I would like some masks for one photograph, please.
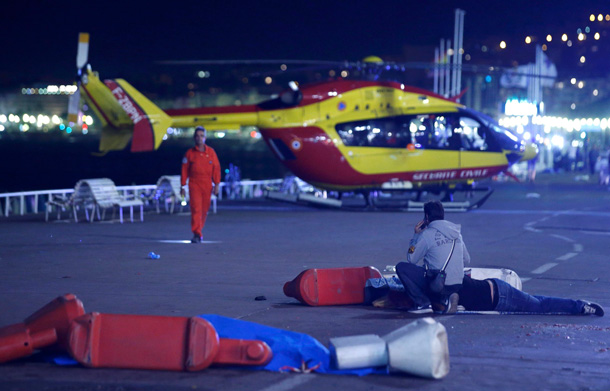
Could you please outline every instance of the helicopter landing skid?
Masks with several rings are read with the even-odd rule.
[[[414,190],[409,193],[416,192],[415,197],[402,197],[393,195],[389,197],[383,197],[374,192],[368,192],[363,194],[363,198],[353,197],[342,197],[341,199],[320,197],[316,195],[308,193],[287,194],[276,191],[268,191],[266,195],[268,199],[279,201],[324,208],[345,209],[343,210],[380,211],[385,210],[411,212],[421,212],[425,203],[422,199],[422,191],[418,190]],[[478,188],[458,189],[447,191],[441,201],[446,211],[453,212],[465,212],[479,208],[484,204],[494,191],[493,189],[487,187],[483,188]],[[474,192],[485,192],[485,194],[475,202],[469,201],[453,201],[453,195],[459,192],[464,192],[470,194]],[[388,194],[385,190],[383,194]]]
[[[454,189],[450,191],[445,191],[444,196],[440,198],[440,193],[432,193],[437,195],[436,199],[440,199],[446,211],[455,212],[465,212],[480,208],[484,204],[494,191],[494,190],[488,187],[481,187],[477,188],[470,188]],[[414,190],[410,193],[415,193],[413,197],[409,198],[396,196],[385,197],[369,195],[365,196],[365,208],[375,210],[397,210],[409,212],[423,212],[423,208],[426,200],[423,199],[421,190]],[[464,201],[458,201],[454,200],[454,193],[464,193],[470,198],[475,192],[485,192],[477,201],[466,200]]]
[[[302,204],[319,207],[336,208],[342,208],[342,201],[334,198],[325,198],[317,196],[313,194],[307,193],[303,193],[287,194],[282,192],[276,191],[267,191],[266,197],[273,200],[298,204]]]
[[[443,206],[445,211],[454,212],[465,212],[476,209],[480,208],[484,204],[494,191],[493,189],[488,188],[483,196],[477,201],[473,203],[469,201],[458,202],[454,201],[442,201]],[[408,212],[423,212],[424,206],[424,202],[419,202],[409,201],[407,209]]]

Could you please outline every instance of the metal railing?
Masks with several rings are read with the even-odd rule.
[[[67,199],[74,191],[74,189],[56,189],[54,190],[28,191],[22,192],[0,193],[0,205],[3,217],[8,217],[12,214],[17,214],[22,215],[43,212],[47,202],[55,198],[60,198]],[[276,186],[282,183],[283,179],[272,179],[268,180],[246,180],[230,183],[221,182],[218,200],[222,200],[225,197],[231,199],[248,199],[262,197],[266,186]],[[120,194],[124,196],[140,197],[146,200],[152,201],[157,187],[156,185],[132,185],[128,186],[118,186],[116,187]]]

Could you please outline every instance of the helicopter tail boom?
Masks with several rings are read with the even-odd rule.
[[[86,80],[81,86],[85,93],[85,98],[101,121],[103,126],[100,144],[100,151],[119,150],[124,149],[131,139],[131,152],[153,151],[160,146],[162,139],[171,123],[171,118],[162,110],[123,79],[106,80],[102,82],[96,74],[89,69]]]

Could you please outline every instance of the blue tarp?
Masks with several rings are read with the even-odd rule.
[[[385,374],[389,373],[387,368],[369,368],[350,370],[339,370],[332,368],[329,350],[318,341],[309,335],[266,326],[256,323],[210,314],[200,315],[213,325],[221,338],[250,339],[261,340],[267,343],[273,352],[273,358],[266,366],[248,367],[257,370],[279,371],[288,367],[299,368],[304,362],[308,369],[319,364],[319,368],[314,371],[317,373],[348,374],[361,376],[373,373],[380,374]]]

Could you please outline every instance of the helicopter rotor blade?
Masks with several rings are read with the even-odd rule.
[[[68,122],[72,123],[76,123],[78,119],[78,115],[80,107],[80,89],[78,89],[69,97],[68,112]]]
[[[80,90],[82,74],[82,71],[88,61],[89,37],[89,33],[83,33],[79,33],[76,59],[77,73],[76,81],[77,89],[69,98],[68,111],[68,122],[73,124],[78,121],[78,114],[80,110]]]
[[[156,61],[156,63],[164,65],[264,65],[287,64],[322,65],[335,66],[348,63],[344,61],[311,60],[263,59],[239,59],[237,60],[166,60]]]
[[[89,38],[89,33],[79,33],[78,47],[77,50],[76,65],[79,72],[87,64],[88,60]]]

